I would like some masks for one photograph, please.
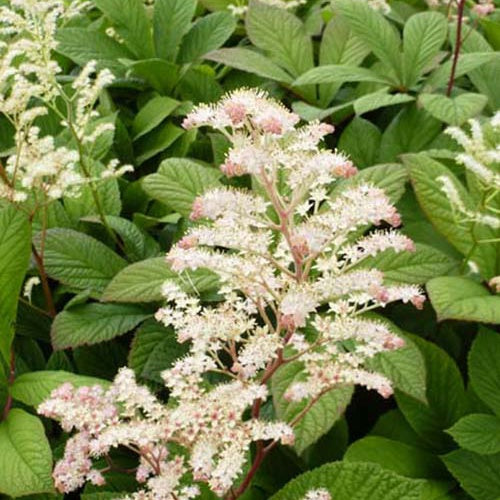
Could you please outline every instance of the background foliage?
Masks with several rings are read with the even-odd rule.
[[[58,30],[57,57],[69,82],[90,59],[113,71],[118,79],[100,95],[98,111],[117,128],[98,144],[97,155],[102,160],[113,157],[133,165],[136,171],[98,186],[106,221],[117,240],[105,232],[90,190],[84,188],[81,198],[53,202],[48,215],[43,255],[57,314],[52,317],[40,287],[35,287],[30,299],[21,293],[25,279],[39,274],[30,249],[41,251],[41,224],[4,202],[0,210],[0,409],[5,408],[0,427],[0,495],[38,499],[56,498],[51,481],[52,460],[59,457],[66,437],[54,425],[37,417],[34,408],[62,382],[108,384],[120,366],[129,365],[143,382],[160,391],[160,373],[185,351],[173,338],[173,334],[151,318],[161,301],[161,283],[172,277],[188,290],[197,290],[206,301],[216,300],[217,280],[210,272],[198,271],[183,280],[169,269],[162,256],[190,225],[188,217],[194,197],[208,188],[222,184],[219,166],[228,145],[223,135],[182,130],[182,118],[193,104],[215,101],[226,91],[242,86],[262,87],[294,109],[304,120],[323,119],[337,126],[329,147],[344,150],[361,170],[357,179],[365,179],[386,190],[403,215],[403,232],[417,242],[415,254],[386,254],[374,262],[389,279],[425,285],[430,299],[421,313],[405,305],[392,306],[378,312],[407,338],[407,347],[373,362],[396,383],[396,395],[387,402],[364,390],[332,392],[318,403],[297,430],[295,448],[276,448],[260,470],[245,499],[300,499],[310,488],[327,487],[336,499],[455,499],[498,500],[500,496],[500,337],[495,328],[500,322],[500,299],[487,283],[500,273],[498,230],[459,224],[436,178],[449,174],[474,203],[474,183],[454,159],[458,146],[442,132],[447,125],[463,125],[471,118],[491,115],[500,104],[500,21],[497,12],[486,19],[470,18],[464,28],[454,84],[449,88],[458,23],[443,10],[431,10],[420,0],[393,1],[386,17],[362,2],[310,0],[293,12],[251,0],[245,17],[234,17],[227,9],[227,0],[157,0],[150,6],[139,0],[92,0],[93,9]],[[276,413],[289,421],[300,410],[280,397],[296,374],[293,365],[278,373],[272,387]],[[102,494],[87,485],[81,498],[97,500],[135,489],[131,477],[112,472]],[[0,154],[7,157],[12,147],[12,129],[0,116]],[[43,132],[64,138],[64,128],[49,118],[41,124]],[[341,190],[354,181],[344,180],[334,189]],[[117,461],[127,465],[128,456],[118,456]]]

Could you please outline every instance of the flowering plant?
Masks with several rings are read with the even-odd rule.
[[[363,260],[389,248],[399,252],[415,250],[412,241],[390,228],[362,234],[370,225],[399,226],[399,215],[382,190],[366,184],[355,185],[332,199],[328,191],[337,178],[354,176],[357,170],[344,154],[319,148],[320,141],[333,127],[319,123],[298,127],[298,117],[261,92],[239,90],[224,97],[217,105],[200,105],[183,121],[186,128],[209,126],[221,131],[232,144],[221,170],[227,177],[251,175],[254,192],[229,187],[210,190],[194,200],[191,219],[198,222],[168,253],[167,260],[176,272],[206,268],[216,273],[222,281],[217,305],[202,305],[197,297],[186,293],[176,284],[168,281],[162,286],[167,305],[156,312],[156,320],[175,329],[179,343],[190,342],[190,353],[161,374],[170,393],[168,405],[163,405],[145,388],[136,385],[131,369],[122,369],[110,389],[60,387],[38,409],[42,415],[60,419],[65,431],[76,430],[53,474],[60,492],[72,491],[88,480],[96,484],[104,483],[103,472],[91,466],[92,459],[107,455],[113,447],[127,446],[141,457],[135,478],[145,486],[131,498],[195,499],[199,493],[196,482],[206,482],[216,495],[236,500],[245,491],[264,457],[276,444],[294,444],[293,428],[323,395],[346,385],[361,384],[389,398],[393,391],[390,379],[365,367],[365,362],[379,353],[401,347],[405,342],[380,321],[365,317],[363,313],[395,301],[411,302],[420,309],[424,299],[419,287],[411,285],[385,285],[381,271],[363,267]],[[283,397],[292,401],[308,401],[303,410],[291,421],[267,420],[260,413],[269,396],[268,383],[281,366],[298,361],[304,365],[301,379],[291,384]],[[252,442],[257,446],[250,469],[245,472]],[[210,382],[209,373],[219,374],[218,382]]]

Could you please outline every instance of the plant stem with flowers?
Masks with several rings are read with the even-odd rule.
[[[405,345],[385,324],[362,314],[393,301],[411,302],[420,309],[424,298],[418,286],[386,284],[382,272],[365,266],[365,259],[383,251],[405,252],[415,250],[412,241],[391,228],[365,232],[373,225],[399,226],[401,217],[382,190],[370,185],[354,183],[333,197],[330,189],[340,179],[355,176],[356,168],[344,154],[321,148],[322,138],[333,131],[332,126],[315,122],[298,127],[299,118],[262,92],[242,89],[225,96],[218,104],[198,106],[184,121],[185,128],[208,126],[221,131],[233,144],[220,170],[228,177],[250,175],[254,191],[221,187],[202,193],[193,203],[191,219],[195,224],[166,256],[172,270],[182,273],[201,268],[211,269],[220,279],[220,301],[205,305],[174,282],[168,280],[162,288],[167,304],[156,312],[156,320],[174,328],[179,343],[189,343],[189,353],[161,374],[169,393],[169,402],[163,405],[148,389],[137,384],[131,369],[122,368],[108,391],[99,387],[75,389],[66,383],[38,408],[41,414],[60,420],[65,431],[76,430],[54,472],[55,485],[62,492],[74,491],[88,481],[103,485],[106,469],[96,469],[92,460],[108,456],[112,449],[123,445],[138,455],[137,478],[143,489],[124,498],[138,500],[190,500],[202,494],[199,485],[204,482],[218,497],[235,500],[246,491],[267,454],[279,444],[293,446],[294,430],[325,393],[358,384],[377,391],[383,398],[392,395],[392,383],[386,376],[368,369],[367,361],[379,354]],[[269,385],[281,368],[292,363],[301,363],[301,376],[286,389],[284,399],[304,405],[287,421],[262,417],[261,408],[269,402]],[[320,490],[307,498],[327,498]]]

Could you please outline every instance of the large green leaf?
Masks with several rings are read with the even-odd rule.
[[[393,119],[383,133],[378,161],[381,162],[390,162],[398,160],[401,153],[417,152],[421,151],[427,147],[442,131],[442,124],[425,111],[412,104],[403,108]]]
[[[482,414],[473,414],[465,416],[461,419],[452,427],[447,431],[461,447],[479,454],[494,454],[500,452],[500,418],[492,415]]]
[[[426,392],[427,404],[399,391],[396,391],[396,399],[400,409],[412,427],[428,447],[441,451],[448,451],[453,445],[451,438],[443,432],[456,422],[465,413],[466,401],[465,392],[462,377],[455,363],[445,351],[433,344],[415,336],[410,337],[417,345],[424,356],[426,367]]]
[[[295,438],[294,449],[300,454],[308,447],[329,431],[335,423],[342,415],[351,398],[353,391],[352,386],[344,386],[333,389],[322,396],[318,400],[294,428]],[[290,385],[300,379],[304,368],[302,362],[293,362],[281,367],[272,378],[272,387],[273,401],[277,416],[281,420],[289,422],[299,415],[308,404],[307,400],[299,402],[290,402],[285,400],[284,395]]]
[[[456,68],[455,77],[457,78],[471,72],[484,65],[489,64],[494,64],[500,60],[500,54],[493,52],[473,52],[473,53],[460,54]],[[433,88],[439,88],[445,86],[447,83],[451,72],[452,64],[452,60],[448,60],[446,63],[440,65],[425,82],[426,87]]]
[[[433,60],[446,40],[448,25],[446,17],[440,13],[436,12],[423,12],[410,17],[404,26],[403,49],[404,81],[407,88],[415,84],[424,70]]]
[[[10,358],[10,348],[14,333],[14,323],[16,316],[18,297],[29,262],[31,249],[31,229],[27,217],[12,204],[0,209],[0,355],[7,363]]]
[[[442,479],[447,477],[447,472],[437,456],[416,447],[397,441],[383,437],[375,436],[367,436],[355,442],[349,447],[344,456],[344,460],[351,462],[369,462],[378,464],[385,469],[389,469],[403,476],[414,478],[423,478]]]
[[[236,22],[233,16],[228,12],[217,12],[201,17],[192,27],[188,33],[186,34],[180,47],[178,58],[181,63],[194,62],[203,56],[203,55],[216,49],[223,45],[233,32],[236,26]]]
[[[95,0],[94,3],[105,15],[112,23],[117,32],[123,39],[125,46],[139,59],[153,58],[155,54],[150,23],[142,0]]]
[[[396,29],[385,19],[383,15],[370,7],[367,2],[347,0],[335,0],[334,6],[348,22],[352,32],[362,40],[366,45],[377,57],[387,69],[394,82],[401,82],[402,78],[402,59],[400,49],[400,38]]]
[[[139,166],[147,160],[164,151],[176,141],[184,133],[183,129],[171,123],[166,123],[140,138],[135,144],[134,148],[136,155],[136,161]]]
[[[358,66],[368,54],[371,51],[366,46],[364,42],[352,34],[347,22],[338,15],[329,21],[323,33],[320,46],[319,63],[321,66],[330,65],[345,65]],[[323,84],[319,89],[321,103],[322,107],[328,106],[342,84],[342,82],[337,83]]]
[[[427,290],[432,304],[438,316],[438,320],[451,319],[499,324],[500,322],[500,296],[491,294],[485,287],[469,278],[442,276],[433,279],[427,283]]]
[[[387,85],[388,82],[386,78],[366,68],[346,65],[326,65],[311,69],[303,74],[296,80],[294,84],[299,86],[309,84],[337,83],[350,82],[370,82],[383,84]]]
[[[485,403],[500,417],[500,365],[498,361],[500,358],[500,335],[496,332],[482,328],[476,338],[470,351],[468,360],[470,383],[474,391],[481,399]]]
[[[178,107],[180,103],[177,101],[168,97],[159,96],[153,98],[146,103],[135,116],[132,126],[133,138],[135,140],[154,129]]]
[[[51,336],[54,349],[63,349],[94,344],[106,341],[129,331],[152,315],[140,307],[135,305],[107,304],[92,303],[77,305],[61,312],[57,315],[52,325]]]
[[[336,462],[321,467],[305,473],[292,480],[281,490],[273,496],[270,500],[302,500],[309,490],[324,488],[331,494],[333,500],[419,500],[422,489],[425,485],[424,481],[406,478],[400,476],[393,472],[386,470],[375,464],[364,463]]]
[[[140,377],[160,383],[162,382],[161,375],[162,371],[171,367],[174,361],[187,353],[189,347],[185,344],[180,344],[177,340],[174,332],[171,328],[167,328],[163,326],[155,320],[151,320],[144,323],[137,331],[134,337],[129,355],[129,360],[128,364],[136,373]]]
[[[208,53],[205,57],[210,60],[244,71],[255,74],[262,77],[281,82],[292,83],[293,80],[290,75],[270,59],[254,50],[240,47],[233,47],[231,48],[224,48]]]
[[[219,179],[222,175],[218,170],[200,165],[191,160],[176,158],[171,158],[162,162],[157,173],[144,177],[142,185],[145,191],[152,197],[160,201],[169,207],[182,215],[187,216],[191,213],[192,204],[195,198],[208,189],[213,187],[220,186]]]
[[[52,471],[52,453],[41,421],[36,417],[31,415],[20,409],[12,409],[5,420],[0,423],[0,493],[13,497],[39,493],[49,493],[54,491],[51,475]]]
[[[62,28],[57,31],[57,51],[69,58],[81,66],[83,66],[91,60],[104,61],[108,63],[116,65],[119,58],[129,58],[133,56],[125,47],[101,32],[84,28]]]
[[[80,375],[62,370],[54,371],[46,370],[48,371],[36,371],[23,374],[17,377],[11,388],[11,392],[14,399],[30,406],[36,407],[49,397],[52,391],[67,382],[71,383],[74,387],[100,385],[107,389],[109,382],[101,379]]]
[[[374,267],[383,271],[385,280],[393,282],[419,284],[423,284],[432,278],[446,274],[456,266],[457,262],[444,253],[432,247],[422,244],[417,244],[415,252],[404,252],[396,253],[392,250],[385,251],[373,257],[369,257],[360,264],[361,267]]]
[[[338,143],[338,148],[349,155],[351,159],[358,168],[364,168],[375,164],[381,138],[381,133],[377,126],[368,121],[356,116],[343,131]],[[359,141],[359,137],[363,137],[363,142]]]
[[[255,0],[251,0],[246,18],[246,29],[249,37],[253,44],[267,52],[273,61],[288,71],[292,76],[297,77],[313,67],[313,48],[311,40],[307,34],[301,21],[291,13],[279,8],[262,3]]]
[[[472,93],[464,93],[452,98],[439,94],[432,94],[422,93],[419,98],[419,103],[434,117],[448,124],[459,126],[469,119],[479,115],[487,103],[488,98],[482,94]]]
[[[390,94],[386,93],[386,91],[377,91],[360,97],[354,101],[354,109],[357,115],[361,115],[368,112],[384,107],[410,102],[414,100],[414,97],[404,93]]]
[[[475,207],[473,201],[463,186],[447,167],[425,155],[420,155],[405,155],[404,162],[409,167],[411,178],[419,204],[422,209],[437,230],[464,255],[468,255],[468,260],[475,262],[485,277],[490,278],[496,274],[496,253],[494,245],[487,245],[475,244],[477,240],[494,238],[492,230],[484,226],[476,225],[469,221],[462,221],[460,225],[447,197],[441,189],[442,185],[438,178],[444,176],[448,178],[454,185],[467,210],[475,211]]]
[[[85,234],[69,229],[54,228],[47,231],[45,244],[44,259],[45,267],[49,276],[65,284],[81,290],[90,290],[94,292],[101,292],[118,272],[126,266],[126,262],[108,247],[99,241]],[[40,239],[38,235],[34,242],[40,250]]]
[[[135,263],[122,270],[111,282],[104,292],[102,299],[106,301],[127,302],[146,302],[161,301],[163,297],[161,291],[162,285],[168,280],[174,281],[190,293],[199,293],[216,288],[218,282],[215,274],[205,269],[200,269],[193,272],[176,273],[170,269],[164,258],[160,257]]]
[[[170,60],[175,60],[177,50],[183,37],[190,27],[192,18],[196,8],[197,0],[156,0],[154,4],[153,24],[154,26],[154,40],[157,56],[163,58]]]
[[[469,493],[475,500],[498,500],[500,497],[500,454],[490,455],[480,455],[470,451],[464,450],[456,450],[442,457],[442,459],[449,470],[458,480],[465,491]]]

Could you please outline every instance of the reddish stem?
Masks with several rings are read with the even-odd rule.
[[[32,250],[33,250],[33,254],[40,276],[43,291],[49,315],[52,317],[55,317],[57,313],[54,303],[50,286],[48,281],[48,277],[45,270],[43,259],[36,249],[35,245],[33,245]]]
[[[465,0],[459,0],[457,14],[458,17],[457,22],[457,28],[455,45],[451,72],[447,88],[446,94],[449,98],[453,89],[458,61],[462,44],[462,35],[463,19],[465,4]]]
[[[14,351],[15,350],[11,349],[10,362],[10,367],[8,381],[8,387],[12,386],[15,380],[15,356]],[[9,389],[6,403],[3,412],[3,420],[6,419],[11,408],[13,400],[12,396]]]

